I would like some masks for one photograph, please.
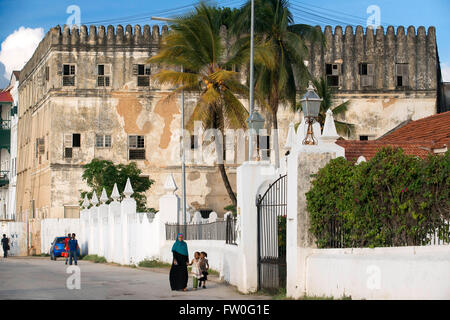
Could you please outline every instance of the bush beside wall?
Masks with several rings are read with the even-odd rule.
[[[320,169],[314,180],[310,191],[306,194],[308,211],[310,215],[310,230],[316,237],[318,248],[330,247],[336,237],[336,230],[340,230],[339,241],[341,247],[379,247],[423,244],[430,240],[427,234],[430,229],[442,226],[450,219],[450,151],[442,155],[431,155],[426,159],[404,154],[402,149],[398,148],[385,147],[367,162],[355,165],[341,157],[330,161],[324,168]],[[448,229],[443,228],[438,237],[450,241]]]

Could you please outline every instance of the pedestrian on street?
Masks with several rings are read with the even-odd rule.
[[[9,240],[6,236],[6,234],[3,234],[3,237],[1,241],[4,255],[4,258],[7,258],[7,253],[8,255],[7,251],[10,250],[9,241]]]
[[[180,233],[177,235],[177,239],[173,245],[172,249],[173,257],[173,262],[170,271],[169,279],[171,288],[173,290],[178,290],[187,291],[188,275],[187,265],[189,264],[188,251],[187,244],[183,240],[183,235],[184,234]]]
[[[200,264],[200,254],[199,252],[195,252],[194,254],[194,258],[189,265],[193,266],[192,267],[191,271],[193,278],[193,290],[196,290],[198,285],[198,281],[202,276],[202,275],[199,264]]]
[[[66,257],[65,261],[66,266],[67,265],[69,257],[69,248],[68,243],[71,238],[72,237],[70,233],[69,233],[67,237],[66,237],[64,241],[65,241],[64,249],[65,259]]]
[[[199,280],[199,287],[206,289],[205,283],[206,284],[209,267],[209,265],[206,252],[202,251],[200,254],[200,261],[199,265],[202,276]]]
[[[77,250],[79,249],[78,242],[75,238],[75,233],[72,233],[72,238],[68,241],[69,249],[69,264],[72,265],[72,260],[73,258],[76,266],[77,264]]]

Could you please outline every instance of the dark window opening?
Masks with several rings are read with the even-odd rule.
[[[191,150],[198,149],[198,136],[196,135],[191,135]]]
[[[370,138],[366,135],[361,135],[360,137],[359,135],[359,140],[362,141],[368,141],[369,139]]]
[[[79,134],[73,134],[72,137],[72,147],[80,147],[81,145],[81,135]]]
[[[327,82],[328,86],[339,86],[339,76],[327,76]]]

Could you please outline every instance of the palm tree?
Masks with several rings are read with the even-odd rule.
[[[315,41],[324,41],[321,30],[305,24],[294,24],[293,14],[288,10],[288,0],[255,0],[254,6],[255,18],[255,36],[268,42],[274,50],[275,68],[264,65],[255,66],[255,77],[256,81],[255,88],[257,96],[264,97],[265,101],[262,107],[271,117],[271,125],[273,129],[273,138],[276,167],[279,167],[278,124],[277,114],[280,104],[288,105],[295,111],[296,103],[297,86],[304,88],[310,76],[307,68],[304,63],[307,58],[307,47],[304,40]],[[250,14],[251,3],[249,0],[242,8],[234,28],[234,34],[250,33],[250,23],[248,18]]]
[[[220,36],[222,20],[219,16],[221,11],[202,3],[196,7],[194,12],[175,20],[170,31],[165,37],[159,53],[150,59],[150,63],[159,63],[173,68],[162,70],[152,77],[161,84],[168,84],[178,88],[172,92],[172,96],[182,91],[198,93],[198,98],[192,114],[186,126],[188,130],[192,130],[194,121],[201,121],[205,129],[218,129],[221,134],[227,128],[239,129],[247,127],[248,112],[238,98],[248,96],[248,88],[239,82],[239,73],[231,71],[235,65],[242,65],[249,57],[249,47],[237,40],[235,45],[229,48]],[[217,164],[226,189],[233,205],[237,205],[236,196],[232,189],[222,160],[224,149],[222,138],[217,133],[214,137],[217,160]],[[255,61],[269,65],[273,58],[270,55],[270,50],[260,50],[255,48]],[[183,67],[182,71],[173,70]]]
[[[346,102],[340,104],[333,108],[332,107],[332,103],[334,92],[333,88],[328,85],[326,78],[322,77],[323,78],[313,80],[313,84],[316,89],[317,93],[323,100],[320,106],[320,109],[318,117],[318,121],[323,129],[323,127],[325,122],[327,110],[331,108],[334,116],[344,115],[347,110],[351,100],[344,101]],[[335,120],[336,130],[341,135],[345,135],[349,136],[354,128],[354,124],[352,124],[342,121]],[[297,110],[300,111],[302,109],[300,104],[297,104]]]

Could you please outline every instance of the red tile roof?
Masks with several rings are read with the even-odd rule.
[[[426,143],[433,148],[441,148],[450,144],[450,111],[442,113],[438,114],[414,121],[412,121],[396,130],[378,139],[377,141],[392,142],[407,141],[412,142],[410,141]]]
[[[12,104],[13,100],[13,99],[9,91],[0,91],[0,102],[11,102]]]
[[[386,146],[401,147],[406,154],[415,155],[424,158],[435,149],[447,147],[450,145],[450,111],[444,113],[438,114],[414,121],[412,121],[387,134],[376,140],[369,141],[349,140],[339,140],[335,143],[345,148],[345,155],[348,160],[355,161],[362,155],[368,160],[374,156],[381,147]]]
[[[364,156],[368,160],[374,156],[382,147],[387,146],[398,147],[402,148],[405,154],[412,155],[416,155],[422,158],[426,158],[431,151],[431,150],[426,144],[410,142],[387,142],[375,140],[369,141],[347,140],[337,140],[336,143],[341,146],[345,148],[345,156],[347,160],[355,162],[360,156]]]

